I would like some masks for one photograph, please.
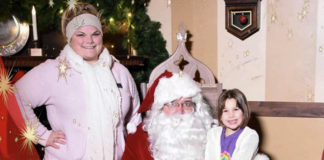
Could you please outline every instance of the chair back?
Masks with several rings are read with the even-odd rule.
[[[205,100],[213,107],[214,111],[217,104],[218,98],[222,91],[222,84],[216,82],[213,72],[205,65],[201,62],[192,56],[188,51],[185,45],[187,38],[187,34],[184,28],[180,26],[180,31],[177,35],[178,45],[176,51],[166,60],[160,64],[155,68],[153,70],[150,75],[148,84],[142,82],[141,87],[141,91],[144,98],[147,90],[152,84],[157,77],[166,70],[173,72],[184,72],[191,76],[197,83],[201,87],[203,96],[204,95]]]

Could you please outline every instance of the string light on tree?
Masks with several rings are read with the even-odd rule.
[[[64,11],[62,7],[59,11],[59,14],[62,14]]]
[[[75,0],[68,0],[67,2],[69,10],[70,9],[74,9],[75,8],[75,4],[79,1]]]
[[[52,9],[54,5],[54,4],[53,0],[49,0],[49,5]]]
[[[130,19],[132,17],[132,13],[129,12],[127,15]]]
[[[109,17],[109,21],[112,25],[114,22],[114,18],[112,16],[110,19]]]

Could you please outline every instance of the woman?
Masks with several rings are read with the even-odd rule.
[[[45,147],[45,152],[44,159],[48,160],[55,159],[105,159],[109,160],[121,158],[124,148],[124,138],[128,132],[135,132],[137,126],[141,121],[141,117],[137,112],[139,105],[139,99],[137,90],[134,82],[128,70],[114,59],[109,53],[107,49],[103,47],[103,35],[101,23],[98,17],[98,12],[92,5],[84,3],[76,3],[75,8],[67,9],[62,16],[62,31],[68,42],[58,57],[54,60],[48,60],[34,68],[18,81],[15,85],[17,89],[16,96],[19,102],[26,121],[34,126],[36,130],[35,136],[39,138],[38,142]],[[47,111],[47,117],[52,129],[53,130],[49,130],[39,123],[32,109],[45,104]]]

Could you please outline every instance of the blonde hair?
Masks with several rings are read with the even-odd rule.
[[[66,37],[66,29],[67,25],[73,18],[82,14],[91,14],[97,16],[99,20],[100,14],[94,6],[88,3],[83,3],[80,2],[76,3],[74,8],[70,9],[71,8],[67,8],[63,13],[61,19],[61,30],[64,37]]]

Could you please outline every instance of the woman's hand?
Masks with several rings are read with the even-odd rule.
[[[51,146],[57,149],[59,149],[59,146],[55,143],[66,144],[66,140],[65,142],[66,139],[65,134],[61,131],[52,131],[52,132],[49,137],[46,143],[46,146]]]

